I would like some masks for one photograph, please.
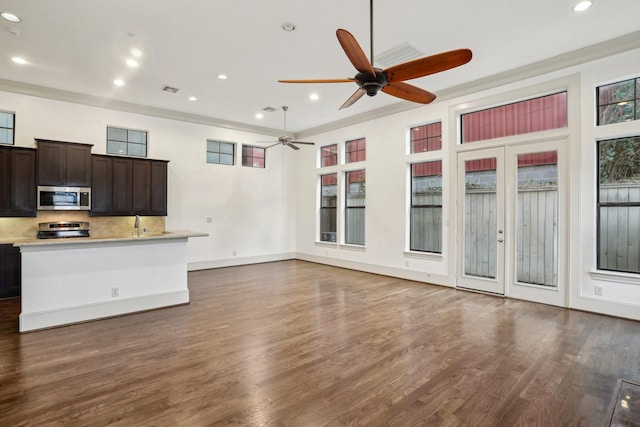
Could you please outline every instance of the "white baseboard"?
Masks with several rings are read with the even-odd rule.
[[[248,257],[237,257],[224,259],[192,262],[188,262],[187,267],[188,271],[192,271],[218,268],[234,266],[254,264],[269,262],[289,260],[297,258],[295,253],[280,253],[278,254],[272,254],[260,256]]]
[[[450,278],[446,276],[428,273],[429,272],[398,268],[381,265],[343,260],[338,258],[334,258],[301,253],[297,253],[295,258],[306,261],[365,272],[415,281],[450,287],[454,286]]]
[[[163,293],[115,300],[51,310],[28,313],[20,313],[19,318],[19,332],[31,331],[110,317],[165,307],[189,303],[189,289]]]

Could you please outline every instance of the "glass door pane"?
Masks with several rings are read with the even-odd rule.
[[[496,278],[496,258],[497,242],[495,238],[497,231],[496,190],[497,177],[496,170],[496,157],[465,161],[465,179],[464,246],[465,250],[464,257],[464,275],[491,278]]]
[[[557,250],[558,240],[558,182],[557,151],[541,152],[542,153],[521,154],[517,156],[517,189],[516,212],[516,253],[517,265],[516,282],[555,288],[558,283]]]

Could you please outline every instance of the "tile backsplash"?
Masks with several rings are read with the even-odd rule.
[[[39,211],[37,218],[0,218],[0,238],[36,238],[39,223],[47,222],[66,221],[82,221],[90,223],[90,233],[92,237],[99,237],[120,236],[129,234],[134,231],[135,216],[127,216],[91,217],[87,211]],[[159,216],[140,216],[140,228],[147,228],[149,234],[156,234],[165,231],[165,217]]]

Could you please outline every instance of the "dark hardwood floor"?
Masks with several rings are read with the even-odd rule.
[[[515,300],[511,300],[299,261],[289,261],[188,273],[192,304],[21,335],[17,333],[18,301],[0,301],[0,425],[129,426],[358,426],[519,426],[602,426],[619,377],[640,383],[640,323]]]

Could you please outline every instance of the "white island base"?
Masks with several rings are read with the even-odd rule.
[[[201,233],[184,232],[152,237],[133,238],[75,239],[60,239],[56,241],[37,241],[16,243],[21,249],[22,263],[22,280],[21,313],[19,317],[19,331],[24,332],[158,308],[189,303],[189,292],[187,284],[187,238],[205,235]]]

